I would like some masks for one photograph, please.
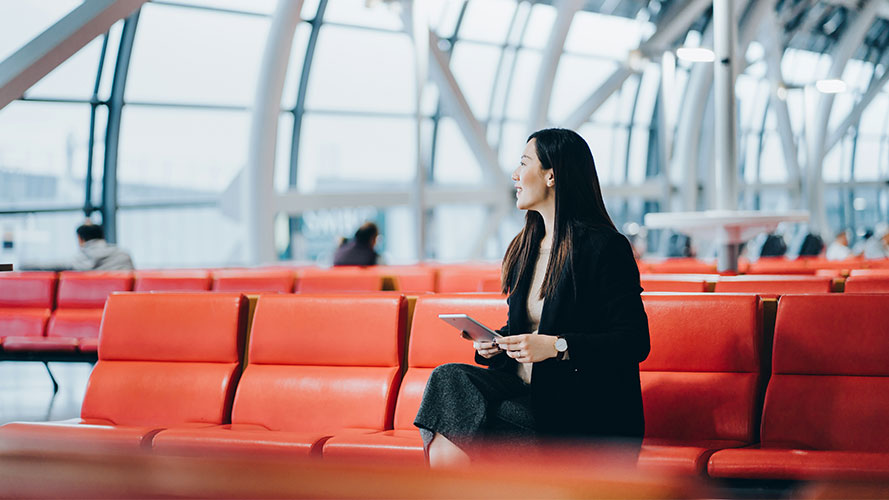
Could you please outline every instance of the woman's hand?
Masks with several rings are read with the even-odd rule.
[[[497,339],[500,348],[506,350],[507,355],[517,361],[522,363],[537,362],[556,357],[558,352],[555,348],[555,342],[557,337],[548,335],[532,334],[523,334],[519,335],[506,336]]]
[[[474,341],[473,345],[476,350],[478,354],[487,359],[491,358],[496,355],[502,352],[501,348],[497,344],[493,342],[484,342]]]

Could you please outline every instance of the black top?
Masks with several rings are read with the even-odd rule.
[[[638,364],[647,357],[650,349],[648,322],[641,299],[639,272],[628,240],[614,229],[601,227],[584,227],[577,231],[573,261],[576,285],[576,297],[567,264],[559,280],[555,295],[545,301],[539,326],[539,334],[564,336],[568,344],[569,360],[548,359],[534,364],[531,383],[532,409],[539,432],[544,435],[601,438],[641,438],[645,431]],[[528,333],[527,296],[531,278],[528,274],[519,282],[508,298],[509,311],[508,322],[500,331],[503,335]],[[476,353],[476,361],[493,369],[516,372],[518,362],[501,353],[487,360]]]
[[[378,254],[369,246],[358,243],[352,238],[339,246],[335,252],[333,262],[333,266],[368,266],[377,264]]]

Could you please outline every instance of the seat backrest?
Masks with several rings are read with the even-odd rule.
[[[297,292],[302,293],[356,292],[369,292],[382,290],[382,276],[376,269],[348,266],[325,269],[305,268],[300,270],[298,279],[295,287]]]
[[[811,266],[806,258],[793,259],[793,260],[782,257],[763,257],[754,262],[751,262],[746,270],[747,274],[772,275],[814,275],[816,268]]]
[[[889,292],[889,273],[883,272],[884,273],[864,274],[852,274],[845,280],[844,293],[884,293]]]
[[[236,378],[243,351],[248,309],[247,299],[240,294],[147,293],[112,294],[109,299],[102,322],[99,344],[99,360],[90,376],[81,412],[82,418],[104,420],[120,425],[149,425],[168,426],[193,422],[221,424],[229,419]]]
[[[232,418],[233,423],[259,424],[271,430],[318,432],[345,428],[390,429],[400,374],[400,364],[406,327],[407,302],[401,294],[377,292],[373,294],[327,294],[263,295],[258,300],[249,342],[248,365],[239,383]]]
[[[482,289],[486,280],[491,280],[495,279],[499,280],[501,271],[499,264],[476,264],[472,265],[465,265],[443,266],[438,269],[438,276],[437,291],[441,293],[450,293],[477,292]]]
[[[133,271],[93,271],[77,272],[67,271],[60,273],[58,288],[58,308],[79,308],[83,309],[94,308],[99,309],[103,308],[109,295],[116,291],[131,291],[133,287]]]
[[[830,293],[832,289],[833,278],[828,276],[802,275],[747,275],[743,276],[724,276],[719,278],[714,288],[715,292],[777,294],[798,293]]]
[[[209,270],[194,270],[171,270],[135,271],[135,278],[134,291],[206,291],[210,290],[212,282],[211,276]]]
[[[755,440],[760,407],[759,403],[761,374],[762,322],[759,298],[755,295],[643,293],[643,303],[648,316],[651,344],[650,356],[640,365],[646,429],[645,437],[687,440],[723,440],[749,443]]]
[[[651,292],[690,292],[697,293],[706,292],[708,288],[708,281],[716,281],[718,275],[682,274],[642,274],[640,277],[640,283],[644,291]]]
[[[692,257],[679,257],[675,258],[669,258],[661,260],[646,260],[644,263],[649,273],[679,273],[684,274],[688,273],[701,274],[711,274],[717,272],[717,266],[715,261],[702,261]]]
[[[762,426],[763,446],[791,446],[804,449],[872,451],[889,452],[889,388],[889,294],[834,294],[830,295],[785,295],[779,302],[775,329],[772,374],[766,394]]]
[[[477,293],[473,294],[446,294],[422,296],[417,299],[412,322],[408,359],[408,369],[401,386],[396,407],[395,429],[413,429],[413,421],[419,407],[428,377],[434,368],[442,364],[454,362],[474,364],[474,350],[470,341],[462,338],[458,330],[438,318],[439,314],[465,313],[493,329],[501,328],[506,322],[508,310],[505,297],[497,293]]]
[[[407,293],[422,293],[435,291],[436,273],[435,268],[416,265],[418,266],[377,266],[378,272],[383,276],[388,276],[394,278],[395,288],[396,290]]]
[[[256,293],[293,293],[296,272],[286,269],[229,269],[227,270],[217,270],[212,272],[213,279],[212,290],[223,292]]]
[[[53,309],[57,282],[57,275],[53,272],[2,272],[0,276],[0,308],[22,308]]]

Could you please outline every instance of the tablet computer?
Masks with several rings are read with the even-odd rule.
[[[469,339],[482,342],[491,342],[502,336],[484,325],[473,318],[465,314],[439,314],[438,317],[444,321],[467,334]]]

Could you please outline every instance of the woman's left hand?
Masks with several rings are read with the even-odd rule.
[[[497,338],[496,342],[500,345],[501,349],[505,350],[508,356],[521,363],[537,362],[556,357],[557,353],[555,346],[556,336],[533,334],[522,334]]]

